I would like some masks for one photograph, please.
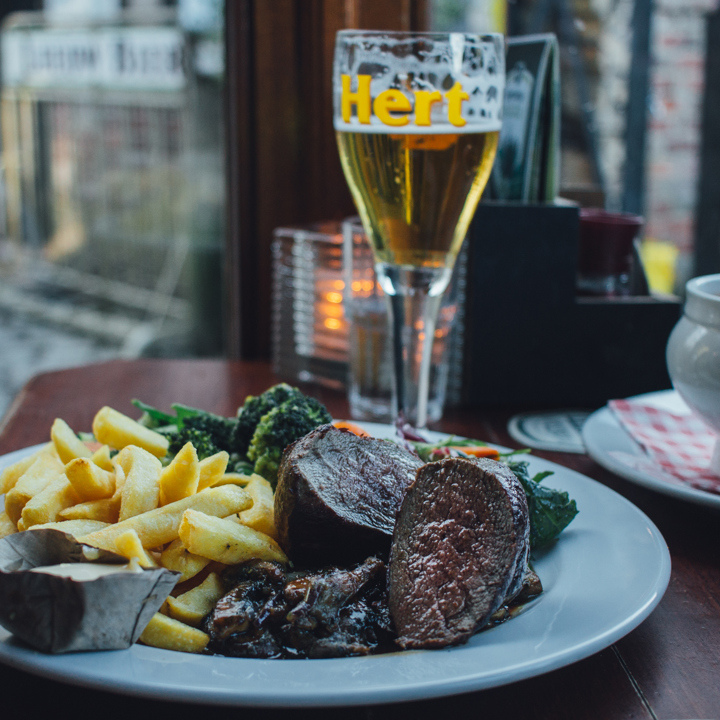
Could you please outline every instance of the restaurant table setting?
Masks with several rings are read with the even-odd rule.
[[[714,508],[720,508],[720,446],[717,440],[720,427],[720,365],[718,361],[718,339],[720,335],[720,274],[691,279],[686,286],[687,298],[682,316],[670,334],[667,345],[667,364],[675,389],[643,394],[625,399],[615,399],[589,417],[581,431],[588,454],[604,467],[632,481],[677,498]]]
[[[715,681],[720,637],[717,512],[659,494],[617,478],[584,455],[536,451],[538,468],[557,462],[555,484],[572,491],[578,500],[577,531],[571,527],[539,561],[546,570],[547,596],[507,623],[473,638],[472,646],[409,654],[439,658],[438,665],[458,678],[457,684],[437,678],[438,667],[432,667],[432,678],[420,676],[423,689],[409,693],[389,688],[378,694],[358,692],[338,701],[349,706],[343,712],[365,716],[367,711],[352,707],[373,701],[372,716],[418,711],[415,698],[423,698],[422,709],[454,708],[522,717],[604,717],[713,718],[720,699]],[[62,416],[75,428],[89,427],[97,407],[105,403],[131,414],[130,398],[139,397],[161,408],[177,401],[231,415],[248,394],[257,394],[277,381],[267,364],[214,361],[143,361],[115,362],[38,376],[26,386],[3,421],[0,449],[3,455],[43,442],[55,417]],[[225,677],[224,697],[207,687],[204,700],[187,671],[189,661],[212,660],[136,646],[127,652],[140,658],[136,665],[110,653],[113,679],[104,681],[102,665],[93,654],[75,654],[71,671],[51,667],[51,656],[41,656],[5,638],[3,684],[7,707],[21,708],[32,688],[43,686],[65,702],[110,702],[103,688],[165,700],[171,704],[156,706],[189,716],[191,706],[171,702],[173,695],[197,702],[282,705],[293,689],[285,683],[263,699],[252,690],[268,680],[239,669],[242,679]],[[489,667],[472,656],[486,643],[495,646],[506,628],[524,636],[510,641],[531,654],[515,657],[514,666],[525,665],[542,640],[562,643],[585,624],[591,626],[627,603],[636,603],[636,616],[622,620],[606,637],[579,643],[584,658],[552,671],[552,660],[515,683],[511,674],[482,691],[469,691],[479,675],[497,675],[493,662]],[[449,409],[437,431],[476,438],[507,447],[518,447],[506,430],[513,408],[498,410]],[[348,406],[344,395],[319,386],[305,389],[326,404],[334,417],[347,417]],[[345,691],[334,669],[312,689],[326,706]],[[582,587],[595,587],[590,575],[596,571],[601,577],[606,571],[620,583],[612,599],[583,592]],[[606,526],[607,542],[586,558],[575,557],[571,545],[585,534],[589,549],[603,533],[592,525],[595,517]],[[662,598],[662,574],[663,540],[668,542],[672,564],[671,582]],[[565,585],[581,594],[576,602],[554,606],[553,591]],[[332,661],[263,661],[292,667],[301,664],[354,663],[350,658]],[[137,699],[113,697],[112,704],[130,709],[139,707]],[[533,628],[532,617],[552,608],[552,615]],[[637,627],[623,638],[624,630],[639,623],[658,599],[657,608]],[[296,696],[288,705],[313,705],[312,693],[302,701]],[[365,657],[364,661],[392,663],[395,657]],[[29,675],[25,671],[63,679],[63,684]],[[221,658],[240,667],[251,661]],[[142,699],[144,708],[161,702]],[[639,549],[645,554],[639,567],[636,562]],[[216,683],[223,681],[224,672],[214,674]],[[359,674],[353,672],[342,681],[348,683]],[[272,712],[246,709],[260,716]],[[449,692],[458,696],[434,699]]]
[[[358,521],[330,512],[293,533],[274,526],[278,540],[253,530],[241,515],[258,502],[242,489],[258,478],[270,492],[269,508],[288,525],[305,492],[342,496],[341,510],[377,510],[366,497],[405,461],[408,469],[385,530],[389,578],[380,590],[393,646],[364,648],[354,635],[349,654],[317,656],[289,644],[280,651],[221,656],[205,610],[182,631],[205,642],[181,653],[145,634],[122,649],[54,654],[40,652],[5,630],[0,631],[0,687],[6,713],[85,707],[189,717],[231,706],[252,717],[307,716],[390,717],[421,712],[538,719],[640,718],[674,720],[720,716],[720,545],[718,453],[714,448],[716,375],[695,359],[698,331],[719,325],[717,285],[689,285],[686,311],[671,339],[667,361],[679,394],[698,416],[663,405],[674,393],[622,399],[668,386],[662,352],[679,303],[650,296],[630,253],[643,219],[586,210],[556,200],[559,123],[538,126],[540,116],[558,118],[558,51],[552,36],[513,46],[512,93],[533,87],[519,60],[538,63],[534,124],[502,123],[506,83],[502,35],[346,31],[337,34],[333,72],[334,123],[340,159],[362,222],[278,229],[275,236],[275,371],[269,363],[220,360],[119,360],[36,376],[23,389],[0,424],[0,471],[40,452],[60,419],[78,453],[63,460],[64,472],[91,452],[71,431],[93,431],[115,473],[101,500],[127,502],[133,462],[155,467],[159,500],[80,536],[81,542],[117,552],[132,520],[139,556],[150,570],[176,541],[187,555],[196,553],[183,534],[211,496],[232,497],[232,510],[214,510],[209,520],[264,542],[262,560],[295,561],[300,575],[281,575],[289,583],[262,607],[262,623],[273,614],[292,625],[299,605],[271,605],[314,583],[297,547]],[[235,453],[235,469],[201,485],[197,453],[195,484],[172,500],[182,453],[195,454],[192,442],[172,451],[160,427],[182,434],[197,407],[220,416],[211,422],[243,424],[247,396],[258,396],[281,381],[290,381],[313,399],[293,400],[324,419],[283,442],[276,455],[253,456],[258,429],[300,410],[287,403],[259,413],[247,456]],[[521,181],[523,167],[494,183],[495,190],[526,187],[521,195],[478,206],[498,149],[509,158],[527,140],[527,156],[546,158],[537,186]],[[3,521],[14,552],[0,572],[38,569],[23,555],[25,522],[8,496]],[[282,482],[315,452],[326,475],[316,482],[310,469],[289,492]],[[517,439],[549,433],[552,424],[564,426],[565,441],[530,451]],[[380,297],[385,333],[362,334],[361,319]],[[99,416],[117,418],[118,444],[99,438]],[[320,550],[339,555],[353,546],[353,536],[340,534]],[[374,459],[350,471],[356,449],[372,446]],[[336,565],[319,572],[358,578],[365,570]],[[325,437],[339,438],[332,464],[319,450]],[[361,405],[377,388],[382,382],[377,415]],[[365,552],[362,568],[386,566]],[[461,338],[447,339],[457,312]],[[220,591],[209,610],[214,614],[225,600]],[[168,623],[167,614],[154,613],[149,623]],[[455,266],[467,234],[468,256]],[[357,471],[353,493],[342,480]],[[139,407],[154,425],[137,424]],[[154,533],[139,542],[140,522]],[[528,250],[510,262],[509,248]],[[345,601],[366,602],[357,589]],[[155,456],[139,447],[147,436]],[[613,401],[583,420],[610,395]],[[152,611],[163,601],[151,592]],[[582,243],[603,244],[584,253]],[[714,353],[713,338],[700,349]],[[432,594],[432,612],[421,611]],[[343,391],[348,368],[350,397]]]
[[[597,446],[604,441],[597,431],[603,417],[592,418],[584,429],[585,441],[589,451],[602,465],[607,454],[607,462],[615,461],[624,465],[627,471],[643,472],[648,478],[682,488],[698,490],[705,494],[687,496],[712,502],[713,498],[708,498],[707,493],[720,494],[720,479],[710,468],[716,436],[702,420],[693,414],[678,394],[671,390],[629,399],[609,401],[604,414],[610,413],[619,426],[639,447],[639,452],[632,453],[620,448],[602,450]]]

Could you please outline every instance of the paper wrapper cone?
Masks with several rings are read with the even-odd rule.
[[[53,653],[123,649],[134,643],[154,614],[158,611],[177,581],[179,574],[163,569],[145,569],[138,573],[117,573],[90,580],[79,581],[64,577],[28,571],[35,568],[65,563],[94,563],[127,564],[127,559],[116,554],[81,544],[71,536],[58,530],[46,529],[13,534],[0,540],[0,625],[38,650]]]

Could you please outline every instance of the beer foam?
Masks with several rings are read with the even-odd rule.
[[[505,78],[505,58],[503,37],[495,34],[481,36],[461,33],[414,33],[410,35],[369,31],[340,31],[336,43],[333,82],[334,108],[334,126],[337,131],[354,132],[404,134],[453,134],[497,131],[501,129]],[[416,126],[414,111],[408,113],[409,123],[400,127],[384,124],[373,112],[369,124],[359,122],[355,105],[349,123],[343,120],[341,109],[342,75],[349,75],[356,91],[358,75],[371,75],[370,96],[373,101],[382,92],[392,89],[400,90],[414,106],[414,91],[441,91],[444,100],[432,105],[430,126]],[[458,81],[470,99],[462,101],[462,116],[467,123],[463,126],[453,125],[448,118],[448,101],[444,94]]]

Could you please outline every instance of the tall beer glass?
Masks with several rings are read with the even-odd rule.
[[[389,300],[393,339],[396,411],[419,428],[426,425],[430,362],[438,308],[467,229],[488,179],[495,156],[501,122],[505,75],[503,35],[339,31],[333,60],[334,125],[344,172],[374,252],[378,279]]]

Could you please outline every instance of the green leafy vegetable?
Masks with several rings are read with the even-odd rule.
[[[170,415],[138,400],[132,402],[143,414],[139,422],[166,436],[169,441],[169,452],[166,462],[188,442],[193,444],[200,460],[224,450],[231,455],[227,471],[248,474],[256,471],[275,485],[280,460],[285,447],[321,424],[332,422],[332,418],[324,406],[315,399],[306,397],[301,391],[286,384],[278,384],[257,397],[249,396],[237,416],[229,418],[178,403],[171,405],[176,415]]]
[[[243,456],[247,454],[256,429],[262,418],[273,409],[290,400],[304,401],[305,397],[300,390],[285,383],[280,383],[270,388],[258,396],[248,396],[243,406],[238,411],[237,427],[234,444],[238,453]]]
[[[160,427],[177,425],[177,418],[161,411],[137,399],[133,399],[132,404],[143,412],[142,417],[137,421],[146,427],[153,429]]]
[[[284,449],[291,443],[307,434],[318,426],[332,421],[331,416],[325,407],[315,399],[301,395],[290,399],[278,406],[273,408],[262,417],[255,430],[247,454],[248,459],[254,463],[254,471],[270,482],[274,488],[277,482],[277,474]]]
[[[138,400],[132,400],[133,404],[143,412],[140,423],[166,436],[169,441],[169,454],[175,454],[188,442],[192,442],[201,460],[223,450],[231,453],[235,452],[234,441],[238,422],[237,418],[228,418],[195,408],[180,404],[172,404],[176,415],[170,415]]]
[[[437,456],[437,451],[451,446],[454,448],[487,446],[487,443],[465,439],[455,438],[454,436],[450,436],[437,443],[428,443],[413,441],[409,441],[414,448],[418,455],[424,462],[428,462],[439,459]]]
[[[576,502],[570,498],[567,492],[551,489],[541,484],[542,480],[553,473],[549,471],[539,473],[531,478],[528,472],[528,461],[511,461],[506,464],[518,478],[524,489],[527,497],[530,517],[530,541],[532,549],[537,549],[553,541],[562,532],[578,513]]]
[[[173,404],[172,408],[176,411],[178,419],[178,431],[176,439],[171,440],[171,451],[176,452],[187,442],[194,442],[202,438],[209,454],[201,457],[200,450],[197,446],[198,456],[201,459],[222,450],[232,453],[236,451],[234,443],[235,433],[238,423],[237,418],[228,418],[198,409],[179,404]],[[216,448],[214,452],[210,452],[211,446]]]
[[[471,457],[475,455],[472,451],[464,455],[462,448],[488,447],[488,443],[483,441],[464,438],[457,438],[454,436],[449,436],[436,443],[429,443],[410,440],[408,441],[413,447],[421,459],[425,462],[429,462],[441,459],[445,456],[454,456]],[[498,454],[500,460],[507,459],[519,454],[526,454],[531,451],[528,449],[520,449]],[[442,453],[443,450],[450,450],[451,452]]]

